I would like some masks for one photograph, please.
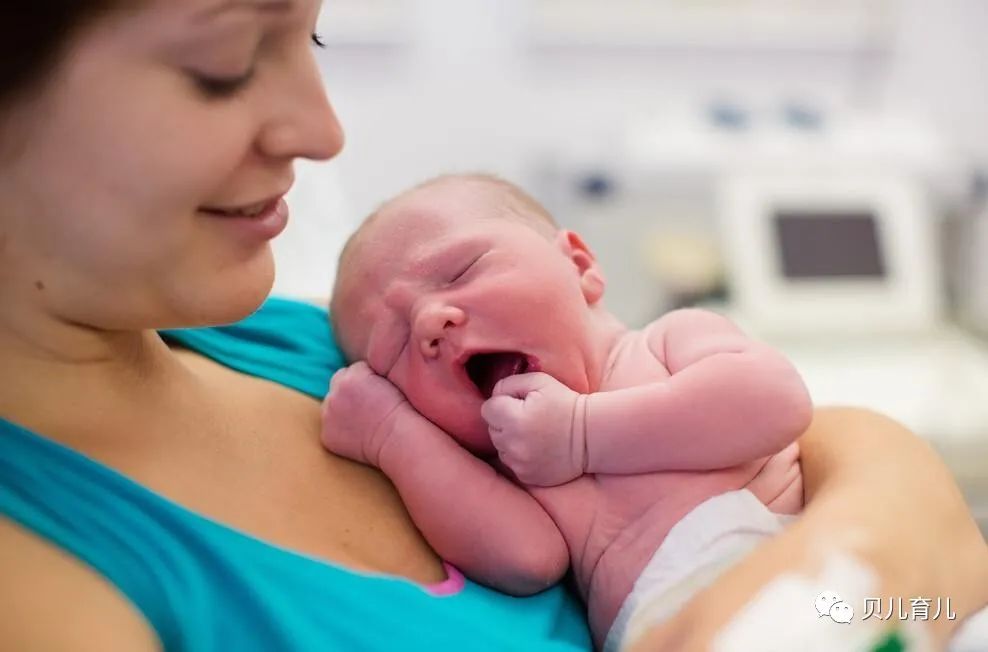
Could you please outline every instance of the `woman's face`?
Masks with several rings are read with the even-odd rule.
[[[99,329],[124,330],[219,323],[240,319],[258,306],[269,290],[274,276],[269,241],[284,225],[278,200],[292,184],[294,158],[332,158],[342,147],[342,132],[324,93],[313,52],[312,35],[320,3],[315,0],[149,0],[102,19],[80,33],[40,93],[0,116],[0,295],[7,304],[29,305],[63,320]]]

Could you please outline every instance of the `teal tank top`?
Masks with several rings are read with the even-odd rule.
[[[510,597],[468,581],[458,593],[440,597],[402,578],[359,573],[263,541],[183,508],[102,464],[6,420],[0,419],[0,513],[84,562],[108,579],[142,612],[167,651],[224,651],[337,650],[350,651],[437,650],[573,652],[592,648],[582,609],[576,598],[561,585],[529,598]],[[277,382],[320,399],[325,394],[330,377],[344,362],[332,339],[325,310],[293,301],[270,299],[251,317],[234,325],[218,328],[165,331],[162,336],[239,371]]]

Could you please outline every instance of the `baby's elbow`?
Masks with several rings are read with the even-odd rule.
[[[792,373],[780,378],[776,388],[772,412],[775,416],[775,431],[781,435],[782,439],[780,443],[782,447],[794,441],[808,429],[813,417],[813,406],[809,392],[802,380],[793,369]]]
[[[761,352],[759,363],[754,365],[764,382],[751,385],[755,393],[753,405],[771,406],[762,413],[769,417],[771,424],[767,431],[775,433],[779,440],[773,443],[775,448],[781,449],[794,441],[808,429],[813,417],[813,406],[809,392],[802,378],[791,362],[779,353],[765,347]]]
[[[794,392],[780,411],[780,430],[788,434],[786,443],[793,441],[803,434],[810,426],[813,416],[813,405],[807,390],[802,386],[799,392]]]
[[[560,581],[568,569],[569,561],[565,546],[546,546],[536,544],[523,546],[518,550],[512,563],[513,571],[509,586],[502,590],[508,593],[519,596],[532,595],[543,591],[551,587]]]

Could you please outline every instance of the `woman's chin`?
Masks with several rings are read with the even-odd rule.
[[[273,277],[272,281],[252,288],[244,288],[236,293],[231,292],[216,303],[211,311],[209,322],[201,325],[208,326],[223,325],[239,321],[253,314],[263,303],[269,295],[273,282]]]
[[[177,311],[183,323],[172,327],[203,327],[229,324],[242,320],[256,311],[269,296],[274,280],[274,269],[273,260],[270,253],[266,257],[253,261],[245,267],[214,275],[209,282],[200,284],[182,298],[182,307]]]

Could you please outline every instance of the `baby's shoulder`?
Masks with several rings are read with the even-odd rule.
[[[668,312],[644,327],[642,331],[650,349],[661,359],[665,360],[670,348],[677,347],[699,341],[709,341],[712,337],[716,339],[728,338],[734,340],[746,338],[741,329],[727,317],[711,310],[698,308],[683,308]]]
[[[641,331],[653,334],[657,332],[680,331],[692,332],[698,330],[702,332],[709,329],[721,330],[727,328],[733,330],[738,330],[737,326],[726,316],[713,310],[693,307],[686,307],[673,310],[665,313],[645,326]]]
[[[611,362],[602,390],[609,391],[653,383],[669,377],[669,373],[663,361],[652,348],[649,341],[649,326],[640,330],[629,330],[622,335],[622,339]]]

